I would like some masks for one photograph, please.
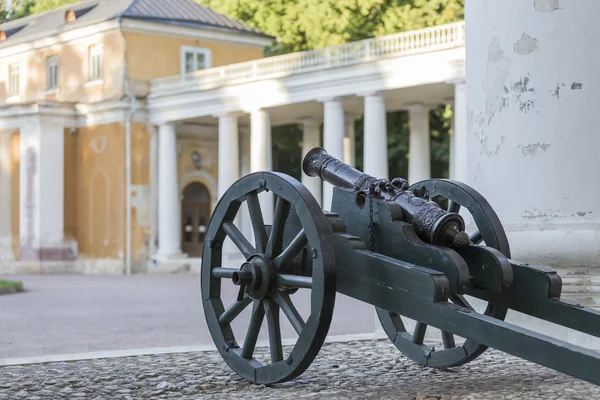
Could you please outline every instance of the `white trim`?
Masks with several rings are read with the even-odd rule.
[[[84,353],[49,355],[0,359],[0,366],[13,366],[63,362],[118,358],[167,354],[207,352],[217,352],[213,343],[204,345],[165,347],[140,349],[110,350]],[[365,333],[338,335],[330,335],[325,338],[325,343],[343,343],[359,341],[386,340],[387,338],[386,334],[381,332],[376,332],[372,333]],[[283,345],[294,345],[298,339],[290,338],[285,338],[281,340]],[[260,340],[256,343],[258,348],[268,348],[269,344],[268,340]],[[190,276],[195,276],[193,272]]]
[[[92,82],[103,81],[104,73],[104,43],[101,42],[90,45],[88,49],[88,82]],[[98,62],[97,71],[95,69],[96,66],[94,62],[95,57],[99,58]]]
[[[8,85],[7,92],[9,97],[8,97],[7,101],[15,101],[15,98],[20,97],[22,87],[23,77],[23,70],[21,61],[16,61],[8,64]],[[13,92],[13,70],[16,69],[16,83],[17,87],[15,92]]]
[[[61,92],[60,91],[58,87],[54,87],[56,88],[46,90],[42,93],[42,97],[44,97],[53,95],[57,95]]]
[[[208,189],[210,193],[211,201],[211,210],[216,204],[218,199],[217,188],[217,182],[214,177],[205,171],[194,170],[194,171],[189,172],[179,179],[179,195],[182,200],[183,196],[183,192],[186,186],[194,182],[208,183]]]
[[[195,72],[199,70],[211,68],[212,66],[212,59],[211,50],[208,48],[183,45],[180,49],[180,73],[182,78],[189,73]],[[196,55],[200,54],[204,56],[204,68],[198,68],[197,63],[197,59],[194,60],[195,67],[194,71],[188,72],[186,71],[187,63],[186,56],[190,53]]]
[[[57,92],[59,86],[60,78],[60,56],[55,54],[46,57],[46,90],[44,93],[44,95],[48,94],[53,91]],[[53,82],[53,68],[56,68],[56,80],[57,81]],[[53,85],[50,84],[53,83]]]
[[[232,31],[204,29],[200,28],[193,28],[128,19],[124,19],[122,26],[123,32],[144,33],[189,39],[204,40],[222,42],[247,46],[251,46],[263,49],[268,46],[272,45],[274,39],[267,38],[251,34]]]
[[[93,80],[85,82],[84,85],[85,88],[90,88],[94,87],[101,86],[104,84],[104,80],[102,79],[95,79],[97,80]]]
[[[129,100],[115,100],[99,103],[70,105],[66,105],[50,102],[39,102],[35,104],[26,104],[8,105],[0,108],[0,129],[10,129],[20,127],[24,121],[34,120],[41,117],[48,118],[59,121],[67,128],[76,128],[108,124],[116,122],[121,122],[125,121],[130,111],[130,105]],[[148,123],[148,114],[145,102],[138,101],[133,121],[138,122]]]

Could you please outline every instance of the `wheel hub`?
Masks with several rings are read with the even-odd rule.
[[[270,259],[265,254],[253,254],[247,261],[243,263],[239,270],[234,272],[231,279],[234,285],[238,286],[248,294],[252,299],[259,300],[267,296],[271,287],[271,283],[276,275],[275,267]]]

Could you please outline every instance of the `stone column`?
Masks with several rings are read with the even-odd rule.
[[[384,99],[381,93],[373,93],[365,96],[364,101],[364,172],[376,178],[388,178],[389,173],[388,166],[387,133],[386,112]]]
[[[324,149],[332,156],[341,160],[343,159],[343,143],[345,126],[343,101],[338,98],[332,98],[324,101]],[[323,182],[323,200],[322,207],[326,210],[330,210],[332,201],[333,191],[333,187],[330,183]]]
[[[218,197],[220,198],[229,188],[233,184],[240,178],[240,163],[239,146],[238,125],[237,116],[229,114],[219,116],[218,145]]]
[[[429,113],[430,107],[423,105],[413,105],[408,107],[409,113],[409,157],[408,180],[411,185],[420,181],[431,178],[430,132]]]
[[[239,127],[239,142],[240,164],[240,177],[244,177],[250,173],[250,131],[249,127]],[[242,206],[238,212],[239,222],[239,228],[246,238],[252,238],[252,229],[247,206]]]
[[[452,143],[451,146],[451,169],[452,179],[457,180],[462,182],[466,182],[468,178],[468,160],[467,125],[467,115],[466,88],[465,79],[454,81],[455,95],[453,105],[453,134],[451,138]]]
[[[159,127],[159,173],[158,180],[159,202],[159,247],[157,255],[157,259],[164,261],[180,259],[185,257],[181,250],[181,208],[177,162],[177,142],[175,125],[171,123],[167,123]]]
[[[75,243],[65,243],[64,236],[64,125],[46,118],[37,118],[27,122],[20,127],[20,169],[19,173],[20,181],[20,241],[21,247],[20,256],[21,260],[52,261],[74,260],[77,254],[77,247]]]
[[[12,246],[12,196],[11,143],[12,131],[0,132],[0,263],[13,260],[14,256]]]
[[[347,164],[355,167],[356,163],[355,148],[356,148],[355,139],[355,124],[356,116],[352,115],[346,115],[345,120],[345,125],[344,148],[344,157],[343,161]]]
[[[313,148],[320,146],[320,125],[318,121],[312,118],[306,118],[299,121],[299,123],[303,129],[302,152],[302,159]],[[322,204],[322,191],[323,183],[321,179],[317,177],[310,177],[302,172],[301,180],[303,185],[306,186],[313,195],[319,204]]]
[[[266,110],[253,110],[251,114],[250,162],[250,172],[272,171],[272,145],[270,115]],[[263,192],[259,197],[264,220],[265,224],[272,224],[274,208],[274,201],[272,192]]]
[[[595,50],[600,31],[597,17],[600,13],[600,4],[597,0],[557,1],[486,0],[466,2],[467,46],[468,183],[486,198],[498,214],[508,235],[513,259],[553,267],[563,276],[563,297],[576,299],[583,304],[600,304],[600,209],[598,175],[600,168],[600,137],[597,133],[600,84],[597,75],[600,68],[600,54]],[[547,334],[566,338],[570,341],[599,345],[597,339],[572,334],[555,327],[548,327]]]

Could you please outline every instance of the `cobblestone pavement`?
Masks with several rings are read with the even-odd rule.
[[[403,356],[386,340],[326,344],[316,360],[306,372],[294,381],[268,386],[251,384],[238,377],[222,360],[217,352],[204,352],[133,357],[6,367],[0,368],[0,400],[25,399],[221,399],[281,399],[304,398],[349,399],[406,399],[429,400],[480,399],[600,399],[599,387],[490,349],[476,360],[465,366],[444,371],[420,368]]]

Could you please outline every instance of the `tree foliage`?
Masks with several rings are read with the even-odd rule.
[[[59,7],[77,2],[78,0],[29,0],[26,2],[30,3],[30,7],[29,12],[32,14],[36,14],[45,12]]]

